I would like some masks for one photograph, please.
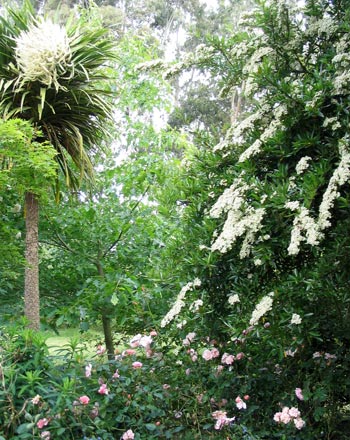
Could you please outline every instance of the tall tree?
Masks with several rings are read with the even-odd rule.
[[[111,77],[108,63],[114,60],[113,39],[86,13],[81,15],[78,20],[72,18],[64,28],[48,20],[35,18],[33,8],[28,1],[21,10],[8,9],[0,21],[0,113],[4,120],[15,117],[31,121],[34,126],[41,129],[42,139],[50,141],[57,151],[56,159],[65,177],[66,186],[75,191],[83,179],[91,179],[93,172],[91,157],[100,146],[107,133],[107,121],[111,119],[112,109],[110,102],[110,90],[105,84]],[[31,327],[38,328],[40,324],[39,311],[38,253],[38,221],[39,201],[36,192],[28,191],[25,196],[26,228],[26,252],[27,264],[25,286],[25,310]],[[55,192],[59,195],[59,186]]]

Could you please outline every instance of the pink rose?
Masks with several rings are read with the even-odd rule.
[[[302,393],[302,389],[300,388],[296,388],[295,391],[296,396],[299,400],[303,401],[301,400],[304,400],[304,397]]]
[[[293,407],[291,408],[290,408],[288,412],[291,417],[294,418],[300,417],[300,412],[297,408]]]
[[[140,342],[141,336],[142,338],[141,334],[138,334],[132,338],[130,342],[130,346],[134,348],[138,347]]]
[[[305,421],[299,417],[295,419],[294,418],[294,423],[296,428],[300,430],[301,429],[305,426]]]
[[[286,424],[288,424],[291,420],[291,416],[289,412],[289,407],[284,407],[282,410],[280,417],[280,422]]]
[[[99,389],[98,392],[100,394],[104,395],[108,395],[109,391],[106,384],[102,384]]]
[[[224,353],[221,360],[222,363],[228,365],[232,365],[234,363],[235,357],[233,355],[226,353]]]
[[[237,396],[235,400],[236,404],[236,407],[239,409],[246,409],[247,407],[246,403],[242,400],[240,396]]]
[[[50,440],[51,436],[51,435],[50,431],[43,431],[40,436],[42,439],[46,440]]]
[[[96,354],[99,355],[101,355],[105,353],[106,349],[106,348],[101,345],[98,345],[97,348]]]
[[[218,349],[217,348],[213,348],[211,351],[212,357],[213,358],[219,357],[220,354]]]
[[[141,362],[137,361],[136,361],[132,363],[132,367],[135,369],[138,369],[142,367],[143,365]]]
[[[136,354],[136,350],[132,349],[128,349],[126,350],[122,353],[129,356],[134,355]]]
[[[87,377],[87,378],[91,376],[92,367],[91,363],[86,366],[85,367],[85,377]]]
[[[49,421],[47,418],[42,418],[44,419],[39,419],[37,423],[37,427],[40,429],[44,428],[43,427],[48,425]]]
[[[213,356],[211,350],[207,349],[205,349],[202,355],[203,359],[207,361],[212,359]]]
[[[79,396],[79,400],[82,405],[87,405],[89,403],[90,399],[88,396],[84,395],[80,397]]]
[[[134,438],[134,434],[132,430],[130,429],[124,433],[122,437],[122,440],[133,440]]]
[[[117,369],[113,375],[112,377],[115,379],[120,377],[120,375],[118,369]]]
[[[281,421],[281,417],[282,413],[281,412],[277,412],[275,413],[273,418],[275,422],[280,423]]]

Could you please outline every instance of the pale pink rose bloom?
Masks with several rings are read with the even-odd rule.
[[[198,358],[197,354],[193,354],[191,357],[191,360],[194,362],[196,362]]]
[[[40,436],[43,440],[49,440],[51,439],[51,435],[50,431],[43,431]]]
[[[336,355],[334,355],[329,353],[325,353],[324,358],[327,360],[331,359],[335,359],[337,358]]]
[[[108,395],[109,391],[106,384],[102,384],[99,389],[98,392],[100,394],[104,395]]]
[[[299,400],[303,401],[304,399],[304,397],[302,393],[302,389],[300,388],[296,388],[295,391],[296,396]]]
[[[139,346],[140,340],[142,336],[140,335],[142,334],[137,334],[137,335],[133,337],[130,341],[130,343],[129,343],[132,348],[135,348]]]
[[[213,348],[211,351],[212,357],[213,358],[219,357],[220,353],[218,349],[217,348]]]
[[[214,428],[217,430],[221,430],[223,426],[229,424],[234,421],[235,417],[229,418],[227,418],[227,412],[225,411],[219,410],[212,413],[212,416],[216,421]]]
[[[153,329],[150,333],[150,336],[157,336],[157,332],[154,330]]]
[[[246,395],[242,398],[247,401],[250,399],[250,396],[248,395]]]
[[[240,396],[237,396],[235,400],[236,404],[236,407],[239,409],[246,409],[247,407],[246,403],[242,400]]]
[[[136,350],[132,349],[128,349],[124,351],[123,354],[129,356],[135,355],[136,354]]]
[[[48,425],[49,421],[47,418],[42,418],[44,419],[39,419],[39,421],[37,423],[37,427],[40,429],[44,428],[43,427]]]
[[[315,352],[314,354],[313,352],[313,357],[314,359],[317,358],[321,357],[323,355],[319,352]]]
[[[152,341],[152,337],[148,336],[142,336],[140,340],[139,339],[139,343],[142,347],[146,348],[149,348],[153,340]]]
[[[166,390],[170,388],[170,385],[168,384],[163,384],[163,386],[162,386],[164,390]]]
[[[82,405],[87,405],[89,403],[90,399],[88,396],[84,395],[80,397],[79,396],[79,400]]]
[[[224,353],[221,360],[222,363],[227,365],[231,365],[233,364],[235,359],[234,355],[226,353]]]
[[[134,438],[134,434],[132,430],[130,429],[124,433],[122,437],[122,440],[133,440]]]
[[[85,377],[91,377],[92,366],[90,362],[86,367],[85,365]]]
[[[118,369],[117,369],[113,375],[112,378],[119,378],[120,377]]]
[[[141,362],[137,361],[136,361],[132,363],[132,367],[135,369],[141,368],[143,364]]]
[[[101,345],[98,345],[97,348],[96,354],[99,355],[101,355],[105,353],[106,349],[106,348]]]
[[[190,375],[191,371],[190,367],[189,369],[188,367],[185,371],[186,376],[187,375]]]
[[[298,408],[293,407],[291,408],[290,408],[288,412],[291,417],[294,418],[300,417],[300,410],[299,412]]]
[[[294,423],[296,428],[300,430],[301,429],[305,426],[305,421],[299,417],[295,419],[294,418]]]
[[[240,360],[244,358],[244,356],[245,356],[243,352],[241,352],[236,355],[236,360]]]
[[[280,421],[285,424],[287,424],[291,421],[291,417],[289,413],[289,407],[284,407],[282,410],[281,416],[280,417]]]
[[[193,340],[195,338],[196,334],[195,332],[192,332],[188,333],[183,341],[183,345],[188,346],[186,345],[190,345],[190,344]]]
[[[40,402],[41,396],[37,394],[34,398],[31,399],[32,404],[36,405]]]
[[[281,421],[281,417],[282,413],[280,412],[276,412],[274,415],[273,420],[278,423],[282,422]]]
[[[213,356],[211,350],[207,349],[205,349],[202,355],[203,359],[207,360],[205,361],[211,360]]]

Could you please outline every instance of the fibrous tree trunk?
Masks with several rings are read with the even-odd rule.
[[[40,326],[40,311],[39,288],[39,266],[38,249],[39,245],[38,240],[39,204],[37,197],[32,192],[26,192],[25,197],[26,233],[26,244],[25,255],[26,263],[24,289],[24,308],[25,316],[28,320],[28,327],[38,330]]]

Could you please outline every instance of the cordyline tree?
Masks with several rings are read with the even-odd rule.
[[[109,64],[115,60],[113,39],[94,21],[89,19],[89,13],[85,11],[79,18],[75,17],[63,27],[49,20],[35,16],[30,2],[26,2],[21,10],[6,9],[0,20],[0,114],[3,119],[17,118],[30,121],[34,128],[40,130],[41,136],[37,141],[49,141],[57,152],[55,158],[64,176],[67,187],[72,190],[76,190],[83,179],[91,179],[93,175],[92,156],[100,147],[107,134],[108,122],[111,118],[110,89],[108,85],[111,71]],[[40,323],[38,268],[38,226],[39,204],[38,194],[30,190],[25,193],[26,234],[25,313],[31,327],[38,328]],[[57,186],[56,194],[60,193]]]

